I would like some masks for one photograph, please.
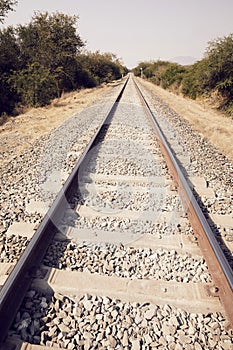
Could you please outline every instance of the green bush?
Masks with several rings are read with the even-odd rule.
[[[48,12],[42,13],[37,12],[28,25],[20,25],[15,28],[9,27],[0,31],[0,115],[6,112],[12,114],[18,105],[31,106],[42,106],[48,104],[53,97],[60,97],[63,92],[70,91],[84,87],[93,87],[99,84],[120,78],[127,70],[113,53],[80,53],[84,44],[76,30],[77,16],[69,16],[61,13],[49,14]],[[7,11],[12,10],[12,5],[17,1],[9,1],[5,0],[0,3],[0,23],[2,17]]]
[[[56,76],[53,75],[49,69],[44,67],[38,63],[32,63],[25,68],[19,71],[15,71],[9,79],[9,81],[20,96],[21,98],[21,102],[26,106],[33,106],[37,107],[39,106],[43,106],[49,103],[51,99],[55,97],[57,92],[56,81]]]
[[[125,73],[125,69],[116,57],[116,56],[110,53],[101,53],[97,51],[93,53],[89,52],[78,56],[77,59],[79,63],[85,71],[90,73],[89,74],[96,83],[99,84],[113,80],[119,79]]]
[[[208,72],[208,79],[207,81],[209,89],[216,89],[225,97],[227,102],[230,103],[232,99],[233,95],[233,33],[228,36],[210,42],[208,47],[206,51],[206,59],[208,62],[209,69]]]
[[[233,34],[230,34],[229,36],[217,39],[209,43],[203,59],[192,65],[186,67],[173,63],[164,61],[148,62],[142,62],[133,70],[135,75],[139,76],[142,68],[143,73],[143,77],[148,79],[152,82],[165,88],[172,87],[193,99],[205,94],[210,95],[213,91],[217,91],[224,99],[222,106],[226,111],[232,111],[233,87]]]
[[[199,61],[192,65],[187,68],[186,72],[183,77],[182,82],[182,88],[181,90],[183,94],[193,99],[195,99],[199,96],[209,91],[208,85],[207,80],[208,82],[208,64],[207,60],[203,59],[203,60]]]
[[[182,66],[175,63],[170,63],[172,62],[157,60],[159,61],[151,62],[141,62],[133,71],[136,76],[140,76],[142,71],[142,73],[143,77],[149,80],[155,84],[157,85],[161,85],[163,88],[167,88],[176,83],[177,86],[179,86],[183,78],[186,69]]]
[[[184,76],[185,70],[186,72],[185,68],[178,64],[174,63],[170,63],[161,75],[160,78],[162,87],[166,89],[174,84],[176,84],[177,87],[179,87]]]

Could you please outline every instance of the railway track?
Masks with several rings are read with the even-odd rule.
[[[45,348],[86,349],[231,349],[233,313],[232,307],[232,271],[194,197],[193,193],[138,87],[131,76],[125,82],[115,102],[61,190],[0,292],[0,337],[3,349],[41,349]]]

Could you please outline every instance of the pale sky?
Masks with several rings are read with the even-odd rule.
[[[35,0],[18,0],[18,5],[15,12],[9,14],[3,26],[29,23],[35,11],[52,13],[57,11],[70,15],[79,15],[78,32],[83,40],[87,42],[87,50],[115,53],[121,59],[128,68],[133,68],[141,61],[158,60],[156,59],[169,60],[178,56],[191,56],[197,59],[201,59],[209,41],[233,33],[233,0]]]

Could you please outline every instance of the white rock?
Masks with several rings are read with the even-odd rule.
[[[136,340],[131,340],[132,345],[131,350],[140,350],[141,346],[140,348],[140,342],[137,338]]]

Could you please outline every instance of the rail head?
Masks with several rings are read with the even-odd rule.
[[[109,122],[117,103],[119,102],[121,98],[130,77],[127,77],[124,82],[122,87],[117,97],[111,106],[108,112],[98,129],[93,136],[65,183],[63,187],[59,192],[57,196],[32,238],[28,245],[2,287],[0,291],[0,344],[3,342],[12,323],[19,307],[27,291],[33,277],[33,273],[42,260],[46,252],[47,248],[53,237],[61,215],[68,205],[68,199],[72,191],[73,186],[77,186],[77,178],[79,170],[85,158],[99,136],[104,126]]]
[[[173,153],[164,134],[150,108],[134,78],[133,79],[141,101],[157,135],[158,142],[160,143],[161,149],[167,164],[177,185],[184,207],[187,208],[187,213],[194,231],[197,236],[199,244],[218,290],[218,294],[224,307],[229,320],[233,328],[233,272],[220,246],[203,213],[178,163],[176,158]]]

